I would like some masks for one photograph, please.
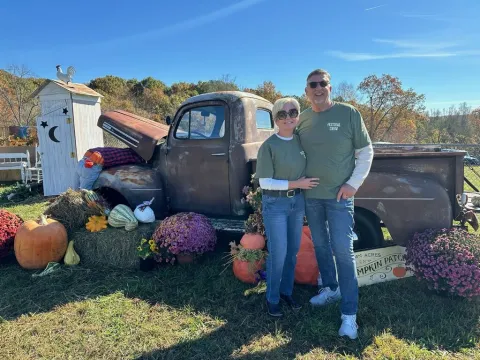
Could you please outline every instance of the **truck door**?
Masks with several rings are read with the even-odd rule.
[[[199,212],[208,215],[230,215],[229,170],[228,164],[229,154],[229,113],[227,105],[222,102],[209,102],[193,104],[180,110],[175,119],[168,139],[167,150],[167,185],[171,212],[187,211]]]

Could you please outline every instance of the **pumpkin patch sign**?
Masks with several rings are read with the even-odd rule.
[[[391,246],[383,248],[355,252],[355,256],[358,282],[359,286],[371,285],[371,284],[393,280],[413,276],[413,272],[407,269],[405,263],[405,247],[397,246]]]

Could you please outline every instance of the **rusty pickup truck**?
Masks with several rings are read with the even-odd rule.
[[[146,163],[108,168],[101,173],[94,186],[112,201],[127,204],[133,208],[142,202],[154,198],[153,208],[158,220],[170,214],[186,211],[198,212],[209,216],[216,225],[234,231],[241,231],[249,210],[242,200],[242,188],[249,184],[251,176],[255,171],[257,152],[262,142],[275,132],[271,111],[273,105],[264,98],[245,92],[216,92],[191,97],[181,104],[173,118],[167,118],[167,126],[123,111],[109,111],[99,117],[98,126],[124,143],[140,155]],[[381,247],[384,243],[382,227],[386,227],[395,243],[404,246],[414,232],[431,227],[450,227],[461,211],[455,196],[463,192],[463,152],[442,152],[438,147],[414,147],[388,147],[376,148],[371,172],[355,196],[355,250]]]

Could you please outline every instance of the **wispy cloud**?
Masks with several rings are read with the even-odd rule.
[[[379,8],[386,6],[388,4],[383,4],[381,5],[376,6],[369,8],[367,8],[363,11],[369,11]]]
[[[244,0],[235,4],[219,9],[207,14],[198,16],[181,22],[158,29],[142,33],[120,37],[118,38],[104,41],[93,45],[120,45],[126,42],[134,42],[157,39],[161,37],[182,31],[189,30],[215,21],[216,20],[229,16],[258,4],[267,0]]]
[[[413,49],[434,50],[444,49],[454,47],[460,44],[457,42],[445,42],[427,41],[407,40],[395,39],[397,40],[387,39],[373,39],[374,42],[392,45],[395,47],[400,48]]]
[[[385,59],[404,58],[416,58],[439,57],[447,57],[458,56],[454,53],[446,52],[420,53],[413,53],[405,52],[385,54],[359,53],[348,52],[338,51],[327,51],[327,54],[344,60],[351,61],[356,61],[379,60]]]
[[[387,45],[395,50],[387,53],[365,53],[331,50],[325,52],[332,56],[348,61],[363,61],[402,58],[442,58],[460,56],[475,56],[480,55],[480,50],[474,49],[459,49],[460,42],[430,41],[407,40],[399,39],[372,39],[373,42]]]

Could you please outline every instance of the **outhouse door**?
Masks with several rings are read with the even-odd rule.
[[[77,160],[75,146],[75,139],[73,123],[70,116],[57,115],[55,116],[45,116],[37,118],[37,130],[42,164],[44,196],[57,195],[67,190],[68,188],[77,189],[79,185],[79,179],[76,172]]]

